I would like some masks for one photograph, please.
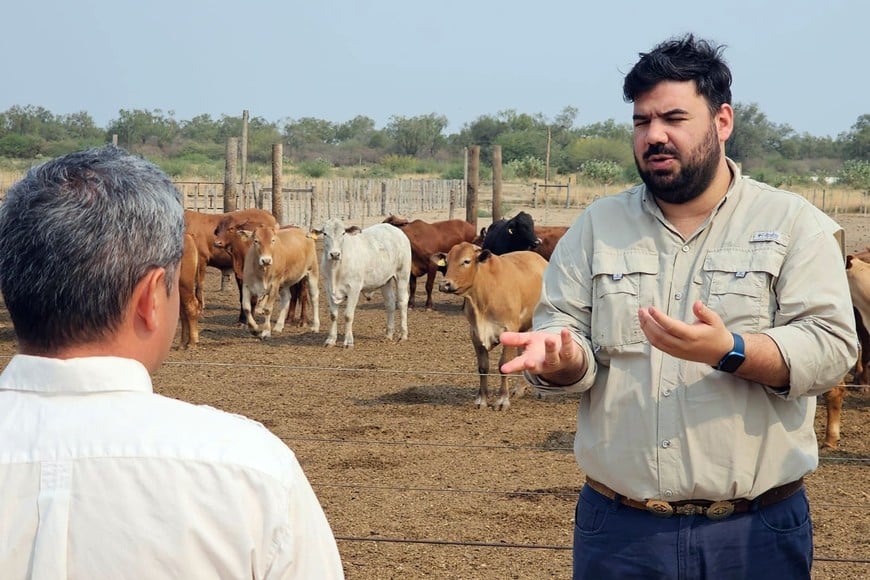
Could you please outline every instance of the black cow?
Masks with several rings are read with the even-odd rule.
[[[515,251],[533,250],[542,242],[535,232],[534,220],[530,214],[522,211],[512,218],[503,218],[493,223],[486,231],[482,244],[482,248],[488,250],[497,255],[503,254]]]

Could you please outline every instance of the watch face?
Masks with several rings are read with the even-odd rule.
[[[735,372],[745,360],[745,355],[731,351],[720,363],[719,370],[731,373]]]

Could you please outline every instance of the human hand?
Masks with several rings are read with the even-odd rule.
[[[655,307],[641,308],[638,313],[641,328],[651,345],[670,355],[681,359],[705,363],[712,366],[718,364],[722,357],[731,350],[734,340],[730,332],[725,326],[718,314],[699,301],[693,303],[693,312],[696,318],[695,323],[689,324],[668,316]]]
[[[501,366],[501,372],[507,374],[520,371],[528,371],[533,374],[541,375],[545,380],[558,384],[572,384],[582,377],[586,369],[585,353],[574,340],[569,330],[564,327],[558,335],[545,332],[503,332],[500,336],[500,344],[522,348],[522,353]]]

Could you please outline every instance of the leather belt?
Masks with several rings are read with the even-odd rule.
[[[624,505],[637,509],[647,511],[657,516],[666,518],[675,515],[704,515],[710,519],[717,520],[724,519],[735,513],[743,513],[749,511],[755,504],[759,509],[775,504],[792,496],[803,488],[804,483],[803,478],[771,489],[763,493],[754,499],[737,499],[716,501],[708,500],[688,500],[671,502],[655,499],[650,499],[643,501],[636,500],[622,496],[604,484],[587,477],[586,484],[592,489],[610,499],[618,499]]]

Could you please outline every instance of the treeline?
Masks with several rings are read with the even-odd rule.
[[[632,154],[632,125],[611,120],[580,126],[576,124],[578,110],[567,106],[554,119],[509,110],[482,116],[464,125],[458,133],[446,134],[449,119],[435,113],[413,117],[394,116],[380,129],[371,118],[360,116],[340,123],[314,118],[289,119],[277,122],[254,116],[248,120],[248,159],[251,164],[269,164],[273,143],[283,143],[285,156],[295,170],[313,177],[324,177],[334,170],[375,176],[414,173],[439,174],[446,178],[462,178],[464,147],[480,144],[483,168],[489,163],[492,145],[501,145],[506,177],[540,178],[573,175],[600,183],[636,181],[637,177]],[[110,141],[116,134],[119,145],[156,161],[173,176],[221,174],[227,138],[241,136],[243,117],[224,115],[216,119],[205,113],[188,120],[176,119],[172,110],[122,110],[105,128],[98,127],[87,111],[58,116],[39,106],[14,106],[0,114],[0,158],[34,160]],[[870,189],[870,114],[861,115],[850,129],[834,137],[799,134],[787,125],[773,124],[756,104],[735,104],[735,132],[726,145],[728,155],[743,164],[744,170],[769,183],[780,185],[808,180],[835,177],[854,186]]]

